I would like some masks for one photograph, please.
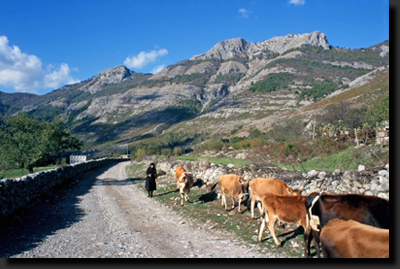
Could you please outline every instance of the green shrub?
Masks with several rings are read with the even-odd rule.
[[[259,92],[266,93],[275,91],[282,88],[287,88],[289,84],[291,84],[294,77],[294,75],[289,73],[276,73],[268,75],[265,79],[258,81],[251,87],[249,89],[250,92]]]
[[[174,147],[173,152],[173,153],[175,156],[179,156],[182,155],[183,151],[181,147]]]
[[[169,148],[165,148],[161,150],[161,155],[166,156],[164,157],[168,157],[172,156],[172,150]]]
[[[140,148],[135,152],[134,157],[136,160],[137,161],[142,161],[144,156],[147,155],[146,149],[144,148]]]

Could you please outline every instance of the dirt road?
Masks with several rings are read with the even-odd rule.
[[[156,257],[183,258],[196,257],[269,257],[243,245],[237,239],[209,229],[180,216],[165,206],[150,198],[129,181],[125,172],[125,166],[130,162],[122,162],[115,165],[90,172],[63,190],[52,194],[25,210],[5,224],[0,224],[1,239],[0,257],[141,257],[145,258]]]

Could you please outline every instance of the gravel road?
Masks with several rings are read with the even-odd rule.
[[[26,257],[105,257],[150,258],[154,257],[183,258],[196,257],[200,258],[233,257],[277,257],[276,254],[262,254],[255,249],[240,244],[240,240],[230,235],[207,228],[200,224],[182,217],[157,201],[147,197],[145,193],[132,184],[125,172],[125,166],[130,162],[122,162],[115,165],[89,172],[74,181],[63,189],[48,196],[21,212],[7,222],[0,224],[1,239],[0,246],[0,258]]]

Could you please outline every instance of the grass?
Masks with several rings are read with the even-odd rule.
[[[344,150],[338,153],[328,156],[312,158],[301,164],[293,165],[296,170],[304,172],[303,167],[307,172],[313,170],[321,171],[332,172],[337,169],[341,170],[339,171],[353,170],[357,171],[360,164],[366,165],[367,168],[370,168],[384,162],[389,162],[389,147],[381,149],[380,150],[380,146],[372,145],[374,146],[365,146],[358,148],[351,147]],[[288,169],[293,169],[293,167],[288,165],[279,165]]]
[[[18,178],[23,176],[29,174],[29,173],[28,169],[17,169],[7,172],[4,177],[7,178]],[[50,170],[58,167],[62,165],[50,165],[52,166],[38,167],[33,168],[34,173],[47,170]]]
[[[276,228],[276,233],[279,239],[282,244],[282,248],[277,248],[267,229],[264,231],[262,244],[258,242],[258,232],[260,224],[258,219],[251,219],[251,214],[243,201],[241,207],[242,213],[238,213],[238,207],[230,211],[231,199],[227,199],[229,211],[225,211],[221,204],[221,200],[217,198],[217,194],[201,187],[195,184],[190,191],[188,202],[184,201],[184,206],[180,206],[180,196],[175,181],[170,174],[159,176],[157,184],[157,189],[154,193],[153,199],[157,200],[181,215],[189,218],[202,226],[206,229],[216,229],[226,233],[235,235],[235,237],[240,239],[247,246],[264,254],[269,253],[281,254],[284,253],[290,257],[301,258],[304,251],[303,247],[303,238],[302,229],[296,229],[297,225],[288,223],[285,229]],[[144,185],[145,170],[147,165],[140,163],[132,163],[126,167],[126,171],[133,184],[137,185],[139,189],[145,192]],[[255,209],[255,215],[258,216],[258,209]]]

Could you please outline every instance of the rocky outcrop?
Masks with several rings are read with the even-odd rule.
[[[84,91],[88,91],[91,93],[95,93],[98,91],[102,90],[105,85],[109,84],[118,83],[130,77],[135,76],[136,73],[128,69],[124,66],[120,65],[112,68],[107,69],[103,71],[102,71],[88,81],[89,82],[80,88],[80,89]]]
[[[315,46],[320,46],[326,49],[330,48],[329,44],[325,35],[319,31],[317,31],[307,34],[291,34],[281,37],[274,37],[268,40],[256,43],[250,43],[241,38],[236,38],[217,43],[212,49],[205,53],[200,55],[196,55],[190,58],[192,60],[199,60],[210,59],[210,58],[227,60],[236,56],[241,57],[251,57],[257,54],[265,52],[273,52],[281,54],[291,49],[299,47],[303,45],[308,44]]]

